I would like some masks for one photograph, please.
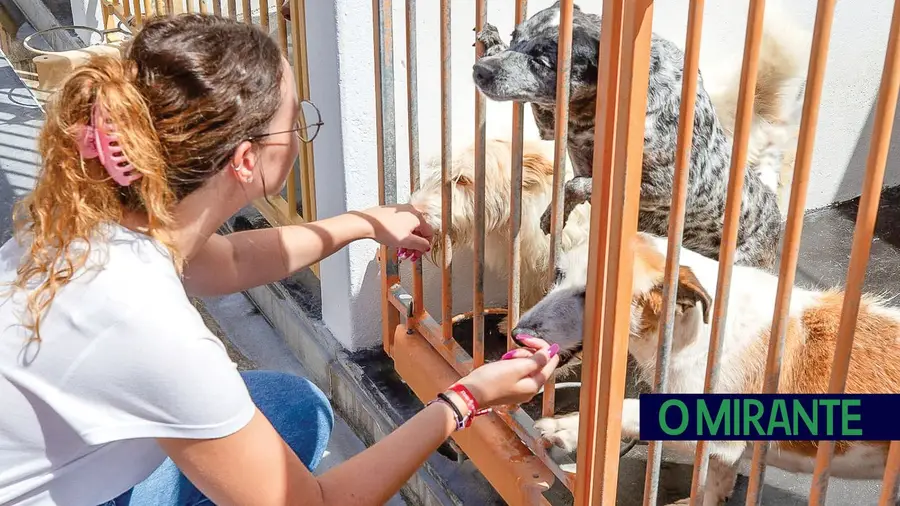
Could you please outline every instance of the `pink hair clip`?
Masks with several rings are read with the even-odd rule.
[[[101,163],[115,182],[122,186],[128,186],[134,181],[141,178],[141,174],[136,171],[125,155],[118,141],[119,137],[113,124],[104,114],[99,103],[95,103],[93,107],[91,124],[84,127],[78,141],[78,146],[82,159],[88,159],[99,158]]]

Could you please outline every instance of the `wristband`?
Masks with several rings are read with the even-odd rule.
[[[468,427],[468,421],[470,421],[470,417],[464,417],[455,404],[444,393],[440,393],[437,397],[426,404],[426,407],[437,402],[444,403],[450,407],[454,414],[456,426],[455,432]]]
[[[459,384],[453,384],[448,390],[454,392],[461,397],[468,407],[470,412],[470,418],[483,415],[492,411],[490,408],[484,409],[480,409],[477,401],[469,389],[463,385]]]

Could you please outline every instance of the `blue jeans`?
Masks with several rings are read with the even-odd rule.
[[[241,373],[253,401],[285,441],[294,451],[311,472],[315,469],[323,455],[333,427],[333,412],[327,398],[315,385],[305,378],[283,373],[264,371],[249,371]],[[204,506],[213,504],[185,477],[169,458],[145,480],[115,499],[101,506]]]

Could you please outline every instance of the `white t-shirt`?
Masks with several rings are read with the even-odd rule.
[[[14,280],[22,255],[29,251],[12,240],[0,247],[0,505],[39,505],[96,506],[125,492],[148,476],[166,457],[154,438],[218,438],[236,432],[250,421],[256,409],[239,374],[220,340],[209,331],[188,298],[167,251],[151,238],[116,225],[110,226],[108,236],[92,242],[89,265],[57,294],[41,325],[41,342],[26,345],[28,333],[21,325],[26,294],[19,292],[10,297],[6,284]]]

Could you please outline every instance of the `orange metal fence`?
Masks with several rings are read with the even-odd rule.
[[[649,66],[653,0],[605,0],[603,5],[597,91],[590,252],[585,308],[577,477],[567,466],[573,462],[552,458],[536,437],[531,417],[518,407],[501,410],[454,437],[509,504],[546,504],[542,494],[554,476],[572,491],[577,505],[615,504],[634,262],[631,246],[637,230]],[[441,261],[442,277],[441,324],[424,309],[421,260],[413,268],[412,295],[401,286],[396,251],[381,249],[384,346],[402,376],[422,399],[431,398],[449,382],[484,363],[485,97],[475,91],[475,241],[472,354],[453,339],[450,226],[451,213],[451,1],[440,0],[442,204]],[[900,80],[900,4],[894,7],[858,219],[856,226],[829,392],[843,393],[877,211]],[[791,293],[795,278],[816,125],[835,2],[818,1],[782,256],[762,392],[777,392]],[[750,0],[721,248],[704,392],[716,392],[724,333],[753,110],[765,6],[765,0]],[[666,391],[674,325],[677,275],[684,224],[704,0],[690,1],[673,194],[671,206],[654,392]],[[373,0],[377,97],[376,104],[381,203],[396,203],[396,135],[394,117],[392,0]],[[559,258],[568,110],[573,1],[560,1],[551,247],[551,269]],[[508,329],[514,328],[519,317],[522,189],[523,103],[513,105],[508,305]],[[410,189],[418,190],[419,172],[416,30],[416,0],[405,0]],[[809,504],[824,504],[834,443],[820,443]],[[657,503],[662,442],[650,440],[643,503],[650,506]],[[760,504],[768,442],[754,443],[747,505]],[[891,444],[880,505],[895,504],[900,467],[900,443]],[[697,442],[690,504],[701,504],[709,460],[708,444]],[[487,0],[476,1],[475,32],[487,22]],[[545,387],[543,416],[554,414],[553,385]],[[515,24],[526,19],[526,0],[516,0]],[[477,42],[476,57],[485,49]]]

